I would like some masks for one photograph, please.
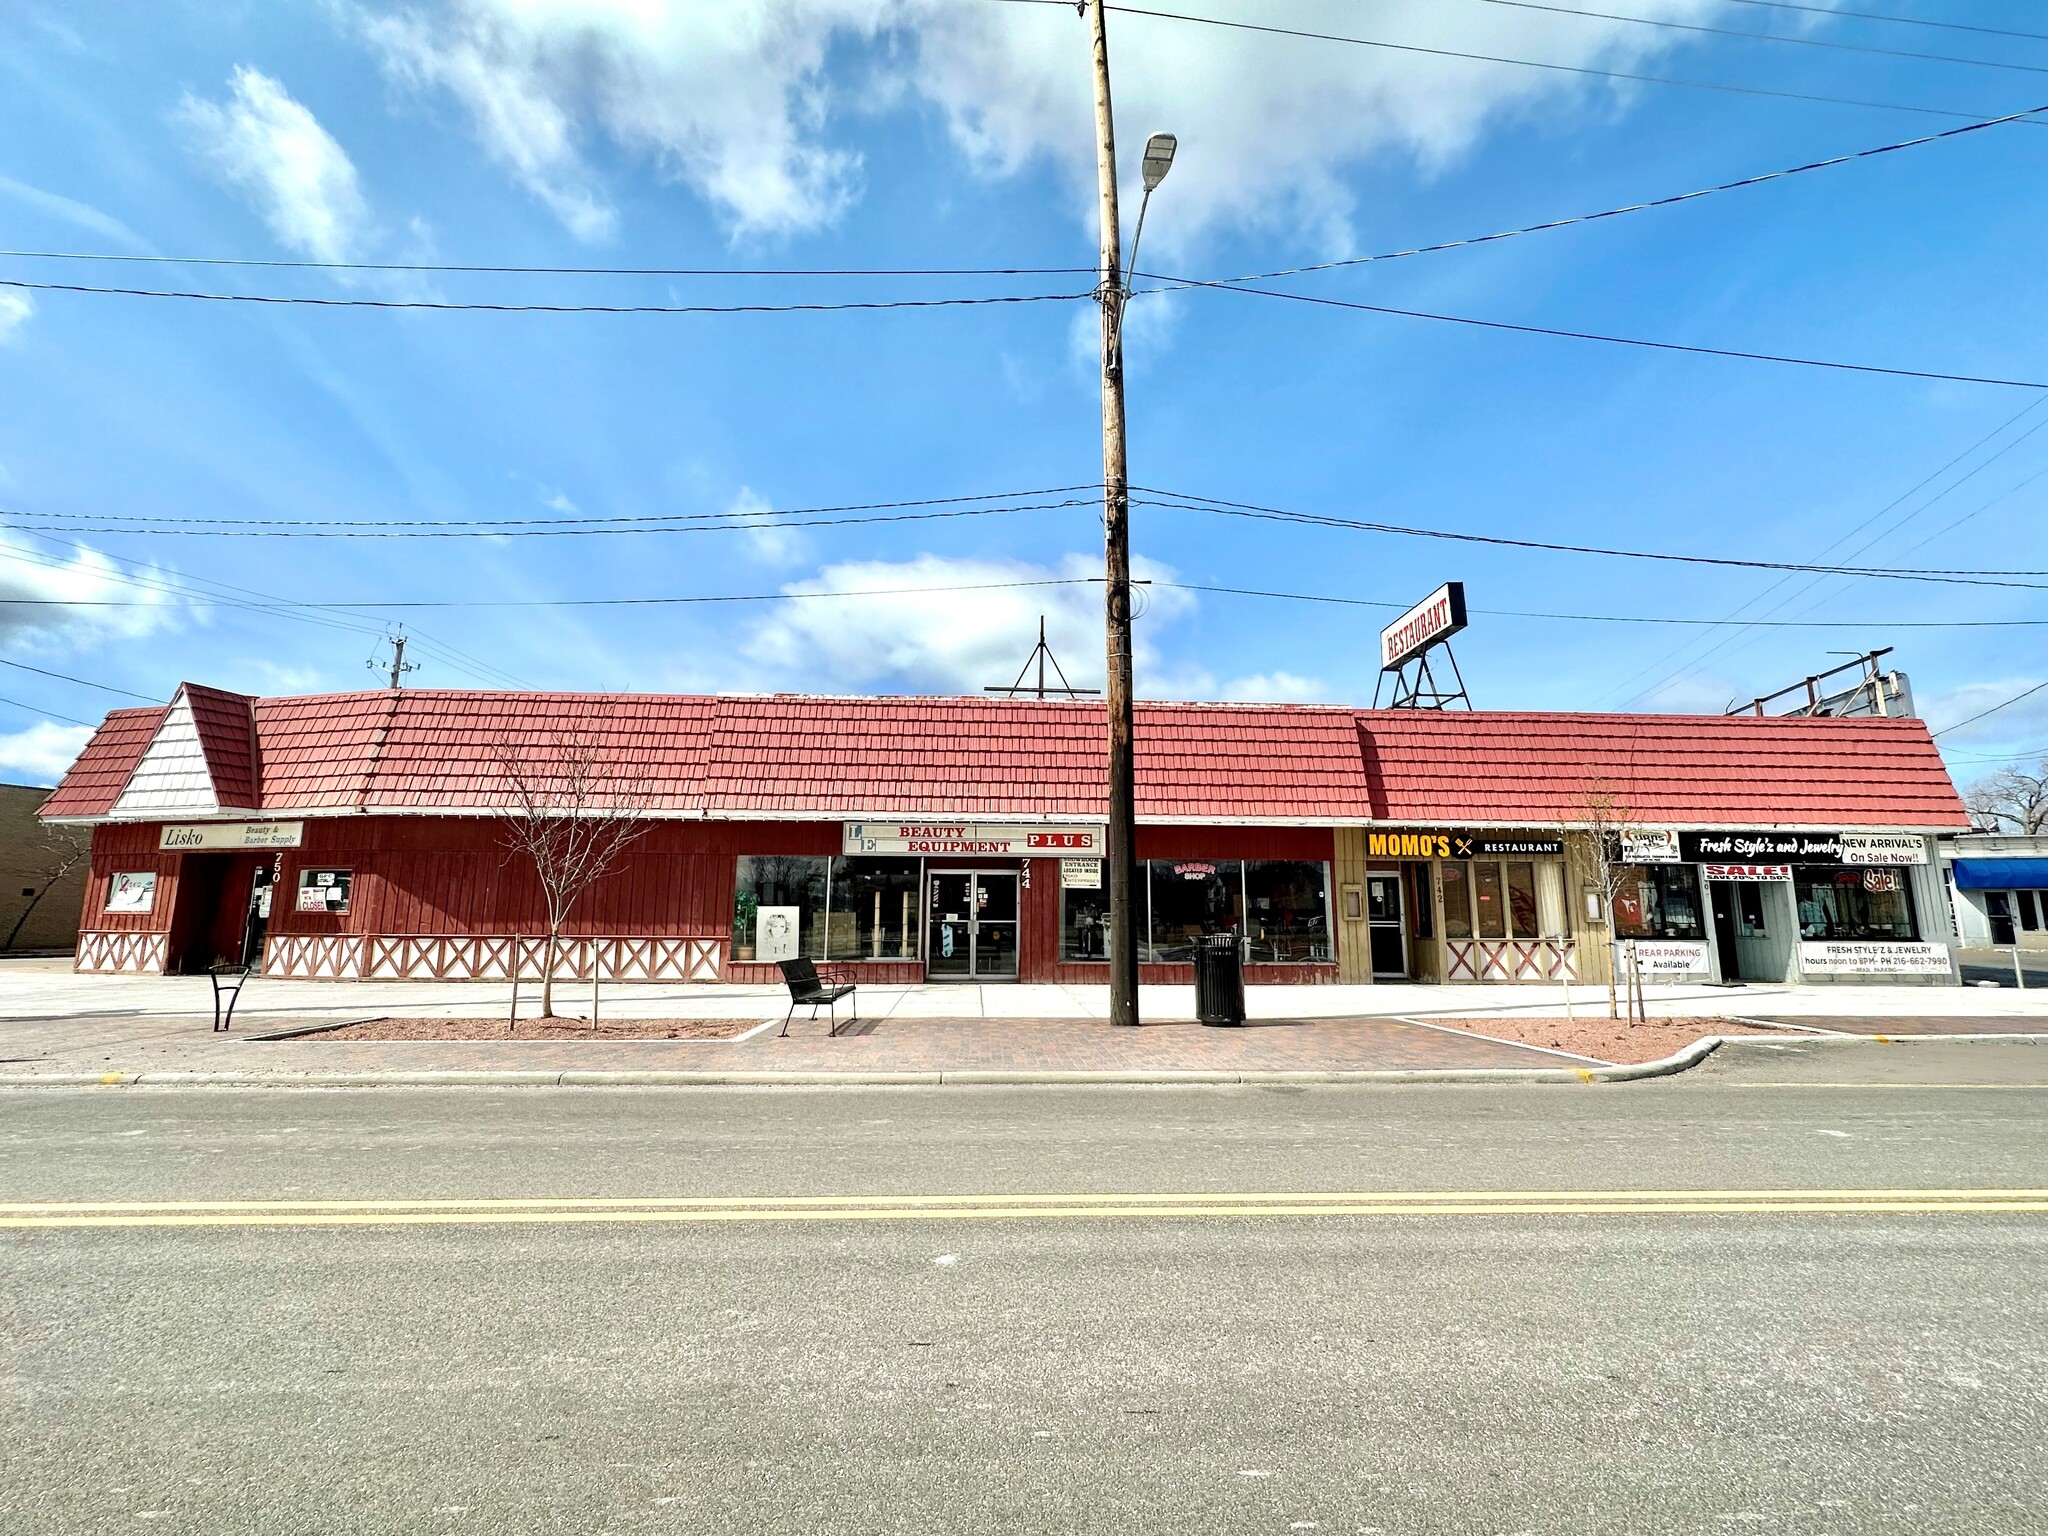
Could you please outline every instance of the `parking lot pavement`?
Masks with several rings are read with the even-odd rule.
[[[2015,974],[2013,952],[2009,949],[1966,949],[1957,952],[1964,985],[1974,987],[1986,983],[2009,989],[2019,989],[2023,976],[2025,988],[2048,992],[2048,950],[2020,951],[2020,974]]]

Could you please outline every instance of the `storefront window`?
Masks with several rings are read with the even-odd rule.
[[[742,857],[738,860],[732,958],[737,961],[823,958],[824,918],[830,860],[823,856],[771,855]]]
[[[1705,935],[1695,868],[1688,865],[1652,865],[1618,867],[1613,905],[1615,932],[1620,937],[1666,939],[1702,939]]]
[[[1464,863],[1446,862],[1440,866],[1443,898],[1445,935],[1447,939],[1465,940],[1473,937],[1469,871]]]
[[[1498,863],[1480,862],[1472,866],[1478,937],[1485,939],[1498,939],[1506,937],[1505,916],[1502,893],[1501,867]]]
[[[1536,892],[1535,865],[1529,862],[1511,862],[1505,865],[1511,932],[1514,937],[1531,938],[1539,936],[1540,930]]]
[[[1917,933],[1906,870],[1891,868],[1842,868],[1796,867],[1793,875],[1802,938],[1810,940],[1914,940]]]
[[[834,961],[916,959],[919,953],[921,876],[919,859],[862,857],[832,859],[825,957]]]
[[[1149,881],[1151,902],[1150,943],[1140,958],[1153,961],[1186,963],[1193,960],[1193,940],[1203,933],[1235,929],[1242,932],[1242,874],[1238,860],[1150,860]]]
[[[1061,894],[1061,960],[1066,961],[1104,962],[1110,958],[1109,891],[1109,863],[1104,859],[1100,865],[1100,885],[1095,888],[1063,887]]]
[[[1420,939],[1433,938],[1433,906],[1429,872],[1430,866],[1426,864],[1405,864],[1403,868],[1408,907],[1411,936]]]
[[[1321,862],[1250,860],[1243,865],[1247,961],[1259,963],[1325,963],[1331,958],[1328,935],[1327,866]]]

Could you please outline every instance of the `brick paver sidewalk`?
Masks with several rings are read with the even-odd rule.
[[[93,1029],[40,1027],[33,1045],[13,1037],[0,1073],[136,1073],[186,1071],[272,1074],[475,1071],[610,1071],[922,1073],[976,1071],[1149,1073],[1531,1068],[1570,1065],[1556,1054],[1386,1019],[1360,1018],[1259,1023],[1221,1030],[1190,1023],[1159,1023],[1122,1031],[1090,1020],[868,1019],[830,1039],[824,1023],[795,1022],[787,1039],[769,1029],[740,1041],[462,1042],[374,1042],[326,1040],[317,1035],[277,1042],[212,1034],[206,1021],[103,1021]]]

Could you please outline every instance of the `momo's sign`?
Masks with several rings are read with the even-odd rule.
[[[1529,857],[1558,857],[1565,851],[1562,837],[1550,833],[1482,832],[1426,830],[1369,830],[1366,834],[1366,854],[1371,858],[1467,860],[1477,858]]]

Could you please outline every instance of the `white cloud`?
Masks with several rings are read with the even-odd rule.
[[[1086,31],[1070,8],[916,0],[448,0],[431,10],[367,0],[363,26],[390,72],[420,88],[446,90],[466,109],[485,148],[583,238],[609,235],[615,217],[583,148],[599,137],[653,162],[713,205],[738,236],[789,234],[830,224],[858,193],[860,159],[833,139],[834,116],[907,97],[935,105],[972,165],[994,177],[1049,161],[1073,187],[1075,213],[1086,216],[1095,175]],[[1375,157],[1400,157],[1433,172],[1508,120],[1614,98],[1607,84],[1567,73],[1118,15],[1111,22],[1123,159],[1131,171],[1146,132],[1170,126],[1181,136],[1181,156],[1148,237],[1165,257],[1216,227],[1279,227],[1330,253],[1351,248],[1354,201],[1345,172]],[[1393,43],[1627,70],[1683,41],[1656,28],[1433,0],[1294,0],[1288,25]],[[1656,19],[1700,18],[1715,0],[1638,0],[1631,10]],[[1209,0],[1203,12],[1226,20],[1271,21],[1267,0]],[[866,48],[867,69],[826,67],[845,45]]]
[[[178,616],[169,596],[154,584],[159,573],[153,567],[141,570],[142,585],[122,580],[123,569],[105,555],[81,546],[70,559],[0,530],[0,644],[37,646],[43,649],[66,649],[111,640],[135,640],[174,626]],[[90,606],[97,603],[114,603],[122,606]]]
[[[1223,684],[1220,695],[1226,701],[1293,703],[1329,701],[1330,690],[1323,680],[1302,676],[1281,669],[1234,679]]]
[[[92,733],[88,727],[65,725],[44,721],[21,731],[0,734],[0,773],[11,782],[24,782],[37,785],[54,785],[74,761]]]
[[[1100,687],[1104,671],[1102,588],[1090,579],[1101,571],[1099,557],[1072,553],[1053,565],[925,554],[901,562],[859,561],[826,566],[817,576],[784,587],[787,593],[901,592],[887,597],[802,597],[782,605],[756,628],[742,652],[756,667],[755,686],[783,686],[808,691],[894,690],[980,694],[985,686],[1012,684],[1037,640],[1039,617],[1045,616],[1049,645],[1071,685]],[[1141,681],[1160,670],[1157,630],[1194,606],[1188,594],[1154,588],[1137,630],[1137,665]],[[1165,580],[1172,572],[1138,561],[1135,574]],[[1075,580],[1076,585],[994,585]],[[970,588],[951,592],[901,589]]]
[[[769,501],[748,487],[743,487],[728,507],[726,515],[747,525],[746,541],[754,556],[763,563],[776,566],[790,566],[805,558],[810,544],[800,529],[776,525],[773,519],[774,509]]]
[[[187,94],[178,114],[219,177],[249,197],[281,243],[315,260],[348,261],[359,252],[369,233],[370,215],[352,162],[339,144],[278,81],[246,66],[234,70],[229,100],[220,104]]]
[[[6,195],[49,217],[55,218],[107,240],[140,250],[149,250],[148,242],[119,220],[89,205],[0,175],[0,195]]]
[[[12,340],[35,312],[35,306],[29,294],[0,290],[0,345]]]

